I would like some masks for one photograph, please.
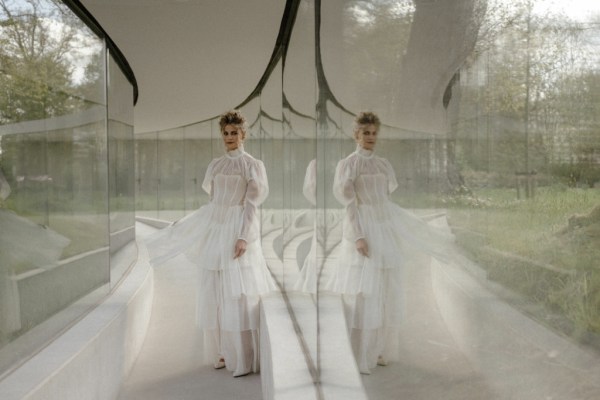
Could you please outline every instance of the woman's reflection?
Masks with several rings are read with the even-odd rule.
[[[335,198],[345,206],[345,215],[337,267],[326,289],[342,294],[347,324],[354,353],[360,372],[367,375],[377,365],[387,365],[389,358],[395,358],[398,336],[397,330],[402,320],[402,281],[403,266],[410,262],[416,262],[418,251],[424,251],[435,254],[437,243],[442,243],[446,238],[434,235],[423,221],[390,201],[390,195],[398,186],[394,171],[389,161],[373,154],[381,122],[377,115],[371,112],[362,112],[355,118],[354,135],[357,145],[356,150],[337,164],[333,188]]]
[[[309,252],[304,261],[297,280],[293,286],[293,290],[308,293],[315,294],[317,290],[317,227],[317,221],[313,214],[313,227],[311,244]],[[308,165],[306,171],[303,187],[303,193],[306,199],[311,203],[313,207],[316,206],[316,159],[313,159]],[[314,208],[310,212],[314,213]]]
[[[16,214],[5,207],[4,203],[12,192],[7,180],[0,169],[0,307],[0,344],[12,335],[21,330],[21,316],[19,294],[16,278],[18,272],[37,268],[48,269],[52,268],[60,258],[65,247],[70,243],[69,239],[46,227],[33,222]]]

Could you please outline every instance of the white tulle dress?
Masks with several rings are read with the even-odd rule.
[[[418,217],[390,201],[390,195],[398,186],[392,166],[386,159],[374,155],[372,151],[357,147],[356,151],[338,163],[335,174],[333,191],[336,198],[346,209],[337,267],[326,287],[329,290],[342,294],[351,342],[359,369],[363,373],[370,373],[370,369],[376,367],[380,354],[389,359],[397,359],[397,330],[403,319],[403,266],[413,262],[423,262],[423,253],[444,258],[443,253],[451,239],[442,233],[437,233]],[[366,239],[370,255],[366,258],[357,251],[355,242],[361,238]]]
[[[152,265],[158,265],[171,258],[182,253],[198,267],[197,324],[212,341],[204,351],[212,357],[223,356],[227,369],[237,376],[259,371],[259,304],[260,296],[277,289],[266,264],[261,247],[258,208],[268,195],[268,184],[264,164],[239,148],[211,161],[208,167],[202,187],[210,196],[210,202],[189,215],[151,236],[146,242]],[[246,252],[240,257],[234,260],[234,247],[238,238],[247,241]]]

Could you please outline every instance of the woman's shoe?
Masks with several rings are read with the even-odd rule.
[[[382,366],[386,366],[388,365],[388,361],[382,356],[380,354],[379,358],[378,356],[377,365]]]
[[[225,362],[224,358],[221,357],[216,361],[215,362],[213,365],[215,369],[221,369],[225,367]]]

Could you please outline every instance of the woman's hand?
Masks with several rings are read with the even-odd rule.
[[[369,251],[367,241],[363,238],[356,240],[356,248],[359,253],[364,256],[367,257],[369,256]]]
[[[245,253],[247,244],[245,240],[239,238],[236,242],[234,252],[234,259],[235,259],[241,256]]]

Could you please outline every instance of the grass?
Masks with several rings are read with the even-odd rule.
[[[538,189],[534,198],[526,200],[517,200],[515,190],[503,189],[483,189],[467,195],[479,199],[477,207],[467,206],[472,201],[453,201],[448,211],[449,220],[456,233],[457,241],[475,261],[488,271],[488,278],[521,295],[535,307],[545,310],[537,315],[556,328],[569,335],[581,338],[600,333],[600,219],[586,217],[600,202],[600,189],[580,189],[551,186]],[[580,224],[569,223],[569,219],[585,222]]]
[[[587,258],[588,252],[581,254],[580,247],[587,247],[584,238],[578,242],[567,243],[559,238],[558,234],[568,226],[568,219],[574,215],[581,215],[590,212],[592,208],[600,203],[600,190],[588,189],[572,189],[560,190],[550,187],[538,189],[535,198],[528,200],[516,200],[513,191],[505,189],[491,189],[478,191],[476,195],[487,200],[488,205],[481,208],[450,208],[448,214],[453,226],[484,235],[488,244],[493,248],[554,265],[560,268],[570,269],[577,268]],[[588,249],[595,253],[595,248]]]

